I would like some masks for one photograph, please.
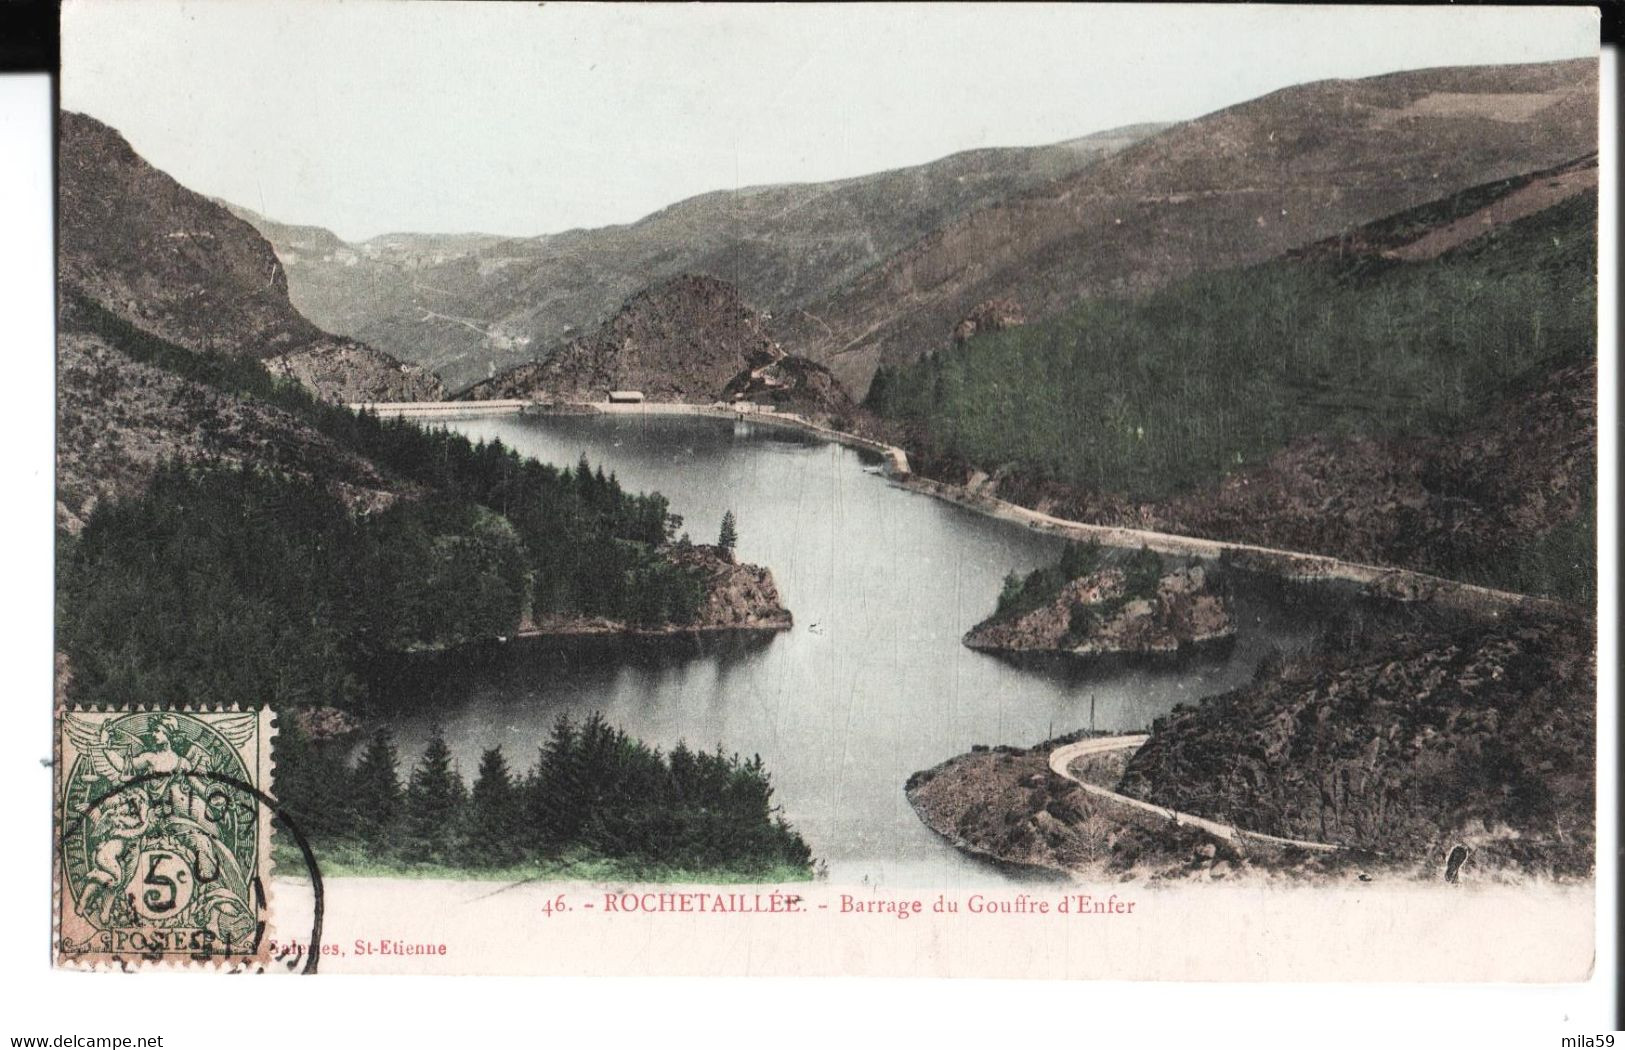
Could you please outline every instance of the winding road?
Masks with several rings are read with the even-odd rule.
[[[1348,850],[1345,846],[1287,838],[1249,831],[1201,817],[1166,808],[1121,794],[1104,787],[1084,781],[1070,771],[1071,764],[1082,757],[1122,750],[1137,750],[1150,738],[1147,734],[1088,738],[1056,748],[1049,755],[1049,766],[1054,773],[1080,786],[1089,794],[1163,819],[1173,823],[1197,828],[1226,841],[1253,841],[1320,852],[1337,852]]]

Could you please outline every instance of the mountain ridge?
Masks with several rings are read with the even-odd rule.
[[[290,232],[307,228],[282,225],[234,205],[284,254],[294,300],[320,322],[435,369],[454,390],[537,358],[610,319],[630,295],[682,273],[707,274],[736,284],[748,300],[770,313],[829,292],[954,215],[1078,169],[1164,126],[1132,125],[1045,146],[965,150],[913,167],[819,182],[774,184],[710,191],[672,203],[631,223],[565,230],[532,238],[491,237],[473,250],[412,270],[347,263],[339,254],[358,247],[331,247],[328,258],[285,258],[299,249]]]
[[[1255,263],[1473,184],[1562,163],[1596,148],[1596,63],[1592,60],[1510,66],[1446,67],[1292,86],[1174,126],[1098,161],[1086,170],[967,215],[931,233],[823,301],[775,319],[775,335],[789,350],[823,362],[860,396],[878,365],[903,363],[946,343],[955,323],[978,302],[1003,298],[1017,303],[1031,320],[1049,316],[1088,296],[1135,297],[1193,272]]]
[[[190,190],[143,159],[117,131],[83,114],[63,111],[58,142],[59,289],[65,297],[84,296],[141,329],[193,351],[261,360],[275,373],[296,377],[319,395],[338,400],[417,400],[442,396],[439,380],[370,346],[322,330],[297,311],[288,298],[286,273],[270,244],[248,224],[217,203]]]

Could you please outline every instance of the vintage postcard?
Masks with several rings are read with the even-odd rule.
[[[58,128],[57,577],[54,956],[59,967],[309,974],[830,975],[1198,980],[1577,982],[1592,973],[1598,860],[1598,275],[1599,109],[1597,14],[1586,9],[910,5],[798,6],[65,1]]]

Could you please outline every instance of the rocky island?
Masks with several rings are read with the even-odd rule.
[[[1227,600],[1215,586],[1210,570],[1198,563],[1165,570],[1160,555],[1145,549],[1131,554],[1118,565],[1104,565],[1100,546],[1070,544],[1056,566],[1036,570],[1024,579],[1008,576],[995,614],[967,632],[963,644],[981,651],[1063,653],[1092,658],[1109,656],[1152,657],[1186,654],[1196,649],[1221,646],[1234,640],[1236,624]]]

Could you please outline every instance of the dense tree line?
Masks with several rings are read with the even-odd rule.
[[[583,460],[573,468],[552,466],[521,456],[498,440],[474,443],[461,434],[322,402],[293,380],[277,380],[256,360],[193,352],[139,329],[90,300],[73,299],[64,310],[64,327],[98,333],[131,357],[236,396],[252,398],[283,408],[389,473],[429,489],[432,501],[466,514],[476,505],[504,518],[525,553],[535,586],[530,597],[535,613],[576,613],[651,623],[688,621],[698,608],[704,594],[691,572],[674,567],[654,549],[670,541],[682,523],[659,493],[629,494],[614,478]]]
[[[1286,261],[1190,278],[1139,301],[1088,300],[1054,319],[978,336],[907,367],[880,370],[866,402],[878,413],[911,424],[923,457],[972,463],[984,469],[1014,466],[1031,477],[1150,500],[1214,480],[1239,465],[1261,461],[1300,434],[1438,433],[1478,415],[1517,378],[1535,368],[1595,353],[1596,285],[1595,198],[1583,195],[1426,263]]]
[[[652,526],[638,518],[664,506],[654,497],[630,497],[588,470],[560,472],[515,463],[516,472],[535,474],[536,487],[504,515],[481,503],[438,495],[398,502],[384,511],[358,517],[315,481],[243,468],[164,466],[139,497],[96,508],[79,537],[64,538],[59,558],[59,643],[72,661],[76,700],[119,703],[132,697],[296,705],[345,703],[359,698],[361,667],[376,654],[446,646],[512,634],[527,611],[578,613],[654,623],[691,619],[704,593],[692,570],[672,563],[645,537]],[[486,446],[470,447],[473,463],[508,458]],[[570,522],[550,530],[542,522]]]
[[[79,534],[58,537],[58,645],[69,657],[72,696],[80,703],[269,704],[285,715],[305,705],[352,705],[365,699],[366,667],[376,655],[510,635],[525,617],[551,613],[606,617],[647,625],[691,622],[704,598],[704,579],[664,551],[682,524],[659,494],[634,495],[584,460],[569,469],[542,464],[503,446],[321,402],[293,381],[275,379],[258,361],[193,352],[145,332],[82,298],[65,303],[63,327],[98,333],[133,358],[231,394],[281,407],[407,484],[410,494],[368,514],[353,512],[319,479],[274,470],[207,464],[164,464],[140,496],[98,505]],[[499,751],[486,754],[470,791],[438,737],[403,780],[388,736],[373,737],[352,764],[343,747],[306,740],[293,717],[283,717],[278,743],[278,791],[307,835],[328,846],[352,846],[383,862],[488,867],[573,853],[683,869],[808,867],[807,846],[774,813],[762,762],[679,747],[665,757],[594,718],[578,728],[562,721],[528,773],[516,776]]]
[[[667,756],[629,737],[595,713],[579,725],[561,717],[524,774],[512,769],[499,747],[485,751],[471,785],[467,785],[438,733],[402,779],[396,749],[386,729],[375,732],[352,765],[345,746],[294,740],[292,770],[278,775],[283,802],[301,828],[329,853],[347,848],[380,866],[438,865],[465,869],[498,868],[582,855],[628,862],[635,870],[764,872],[789,868],[807,872],[811,854],[801,837],[775,814],[770,779],[759,758],[692,750],[680,742]]]
[[[583,459],[574,468],[545,465],[502,445],[320,402],[295,383],[274,379],[257,360],[195,353],[142,331],[88,300],[70,302],[64,324],[97,333],[134,358],[238,396],[261,400],[288,410],[417,490],[383,511],[355,515],[317,480],[268,470],[203,464],[163,466],[140,496],[96,507],[79,537],[62,537],[58,560],[60,644],[72,661],[76,700],[118,703],[132,698],[344,705],[361,694],[359,667],[379,653],[451,646],[513,633],[523,618],[552,614],[598,616],[644,625],[689,623],[705,598],[698,571],[674,562],[662,550],[682,523],[660,494],[632,494]]]

